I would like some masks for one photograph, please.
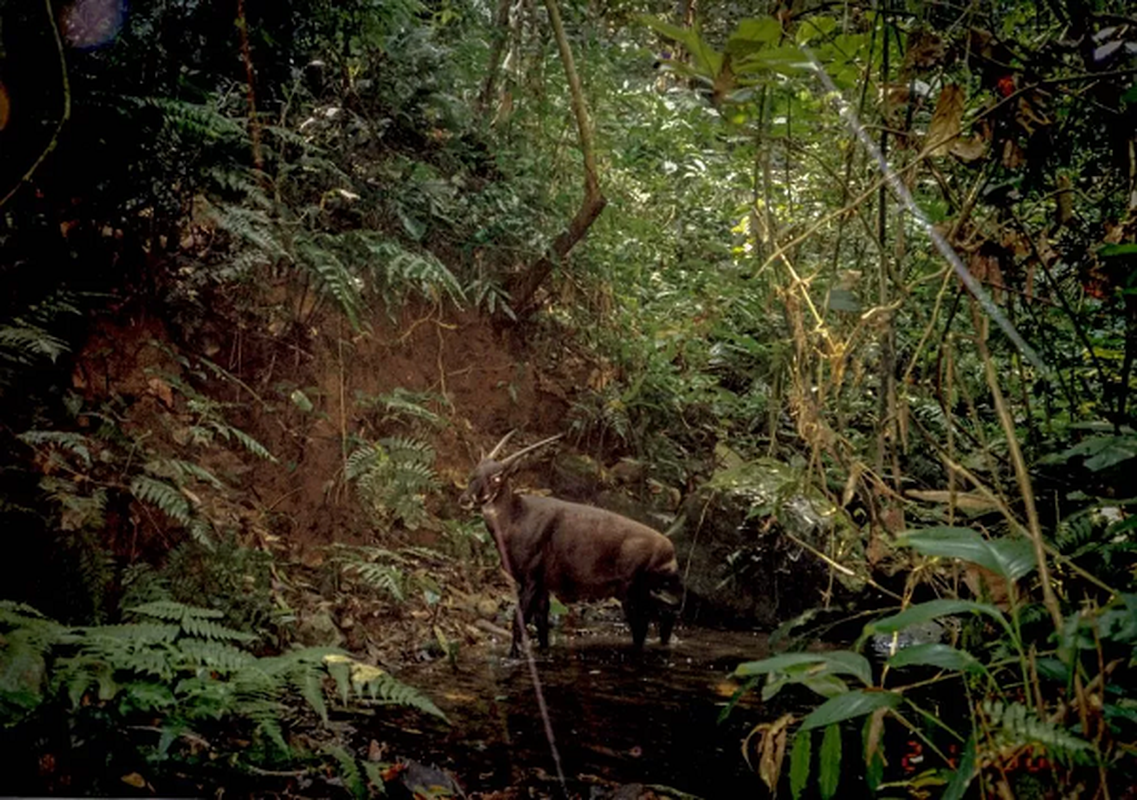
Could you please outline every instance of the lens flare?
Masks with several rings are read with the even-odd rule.
[[[74,0],[62,10],[60,17],[60,27],[63,38],[70,46],[80,49],[94,49],[108,44],[117,36],[123,25],[126,14],[126,0]]]

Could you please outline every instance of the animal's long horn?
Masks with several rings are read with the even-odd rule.
[[[483,460],[493,460],[509,440],[516,432],[516,429],[513,429],[504,436],[488,455],[484,456]]]
[[[500,462],[503,467],[512,464],[523,456],[546,445],[562,438],[565,435],[562,433],[542,440],[517,452]]]

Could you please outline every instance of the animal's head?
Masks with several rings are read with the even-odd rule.
[[[471,509],[493,503],[507,486],[508,479],[519,466],[523,456],[561,438],[563,434],[547,438],[521,450],[502,460],[495,460],[515,431],[511,431],[484,457],[471,473],[468,484],[459,501],[463,508]]]

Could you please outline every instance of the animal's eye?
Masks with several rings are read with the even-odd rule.
[[[496,484],[500,484],[502,480],[502,476],[500,475],[495,475],[491,478],[491,482],[496,485]]]

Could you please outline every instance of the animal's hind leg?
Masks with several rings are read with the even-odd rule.
[[[548,591],[539,591],[534,599],[531,616],[535,622],[537,629],[539,648],[548,650],[550,624],[549,620],[550,604],[550,599]]]
[[[650,606],[658,617],[659,631],[661,644],[665,646],[669,643],[678,614],[681,598],[682,589],[678,574],[669,571],[651,576],[651,587],[648,596]]]

